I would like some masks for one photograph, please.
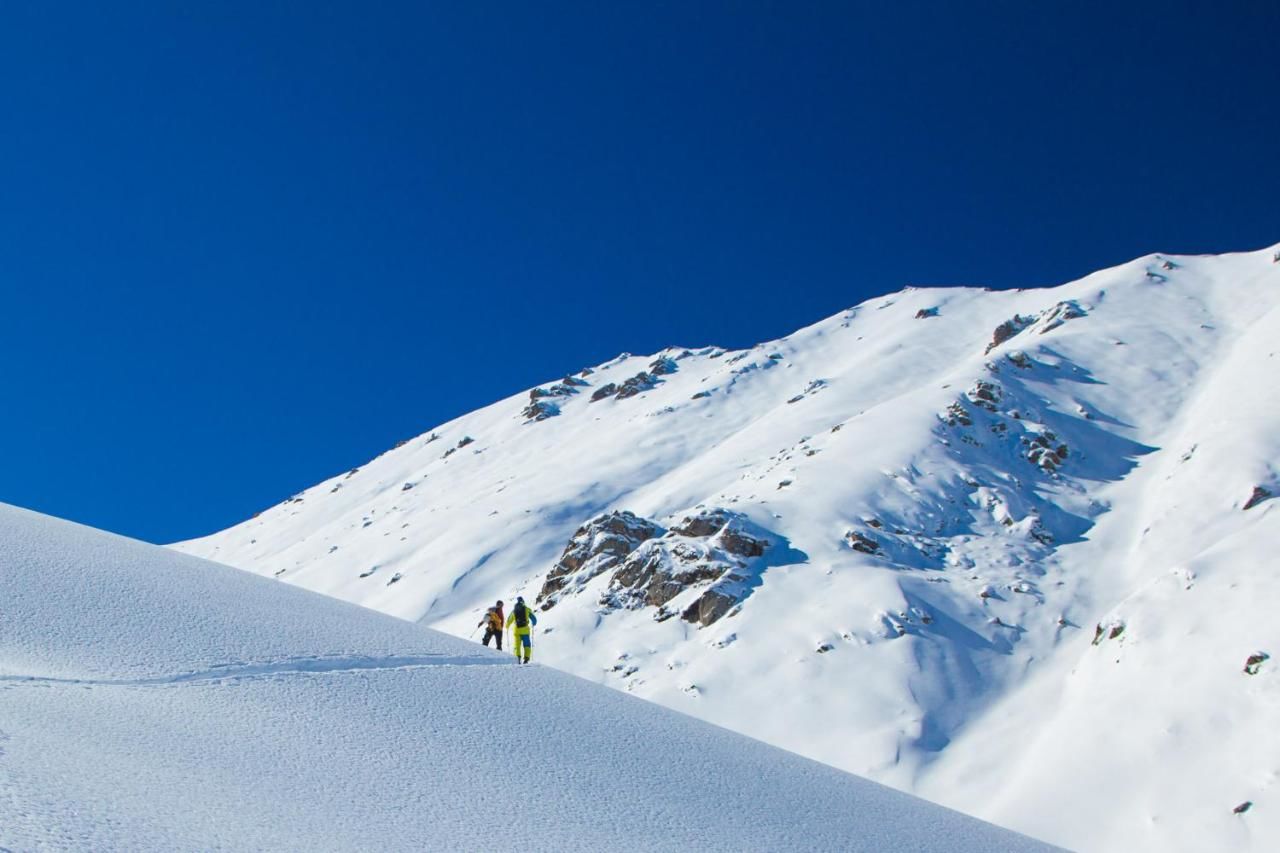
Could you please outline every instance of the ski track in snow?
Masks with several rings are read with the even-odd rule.
[[[0,504],[0,850],[115,851],[303,850],[316,852],[474,850],[495,832],[528,851],[780,851],[810,848],[868,853],[885,850],[1038,851],[1048,846],[727,731],[542,666],[516,666],[512,656],[271,580]]]
[[[136,679],[69,678],[16,674],[0,674],[0,685],[143,687],[160,687],[294,675],[338,674],[385,670],[407,670],[433,667],[498,666],[514,666],[516,661],[489,656],[422,655],[418,656],[365,657],[361,656],[323,656],[290,658],[277,661],[227,663],[203,670]]]

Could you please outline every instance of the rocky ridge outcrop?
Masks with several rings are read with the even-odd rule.
[[[768,534],[744,516],[718,507],[691,513],[670,529],[626,511],[606,513],[590,520],[576,532],[561,557],[548,574],[536,603],[546,611],[567,595],[579,593],[590,581],[607,572],[612,573],[598,603],[606,610],[655,608],[654,617],[659,622],[677,615],[689,622],[707,627],[735,610],[753,591],[763,567],[760,561],[773,543]]]

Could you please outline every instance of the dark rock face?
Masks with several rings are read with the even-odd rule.
[[[674,359],[667,357],[660,357],[649,364],[649,373],[654,376],[661,376],[675,373],[678,369],[677,363]]]
[[[993,412],[997,410],[997,405],[1002,397],[1001,387],[989,381],[978,380],[973,387],[966,394],[969,401],[975,405]]]
[[[868,535],[855,531],[850,531],[846,533],[846,540],[852,549],[866,554],[873,555],[879,554],[881,550],[880,544],[873,538]]]
[[[1028,439],[1022,439],[1028,448],[1026,457],[1028,461],[1039,466],[1046,471],[1055,471],[1060,464],[1067,459],[1069,452],[1068,446],[1063,443],[1058,443],[1056,434],[1047,430]]]
[[[579,393],[578,387],[588,385],[585,381],[566,376],[562,381],[547,388],[535,388],[530,390],[529,394],[530,404],[521,412],[528,421],[541,421],[560,414],[560,407],[549,400],[553,398],[563,398]]]
[[[972,421],[968,412],[959,402],[954,402],[948,406],[945,413],[940,416],[947,425],[952,427],[961,426],[972,426]]]
[[[558,593],[573,579],[578,587],[602,573],[616,566],[642,543],[663,533],[663,529],[657,524],[625,511],[604,514],[592,519],[577,530],[557,563],[548,574],[536,601],[543,610],[550,609],[556,602]]]
[[[715,507],[690,514],[668,532],[657,524],[626,512],[607,513],[592,520],[577,531],[557,564],[548,575],[537,601],[546,610],[602,573],[613,572],[599,602],[606,610],[655,608],[654,619],[661,621],[678,615],[686,621],[706,626],[734,612],[753,589],[752,576],[760,571],[751,564],[764,555],[771,544],[745,516]]]
[[[591,396],[590,401],[595,402],[606,398],[615,394],[618,390],[618,386],[614,383],[607,383],[596,390]]]
[[[537,422],[543,421],[560,414],[560,408],[555,404],[546,400],[536,400],[528,405],[522,412],[523,417],[527,420]]]
[[[678,545],[670,550],[649,545],[632,555],[614,575],[607,598],[615,600],[623,607],[651,606],[661,607],[692,586],[718,579],[724,574],[724,565],[701,559],[704,555],[693,549],[683,549]],[[671,567],[672,557],[677,564]]]
[[[992,340],[985,349],[984,354],[988,354],[995,348],[1015,336],[1033,322],[1033,318],[1016,315],[1014,317],[1001,323],[994,331]]]

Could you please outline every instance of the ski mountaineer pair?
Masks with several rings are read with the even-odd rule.
[[[514,626],[512,647],[518,660],[523,664],[529,663],[531,655],[531,628],[538,623],[534,612],[524,602],[522,597],[518,595],[516,603],[506,621],[508,627]]]

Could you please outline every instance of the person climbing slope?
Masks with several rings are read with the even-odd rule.
[[[507,627],[514,626],[512,647],[518,660],[523,664],[529,663],[531,655],[531,628],[538,623],[535,614],[524,602],[522,597],[518,596],[515,604],[506,622]],[[521,650],[523,646],[523,657],[521,660]]]
[[[481,643],[487,647],[491,638],[495,640],[497,650],[501,651],[503,643],[503,627],[504,623],[503,602],[499,599],[496,604],[488,609],[477,627],[485,626],[486,630]]]

